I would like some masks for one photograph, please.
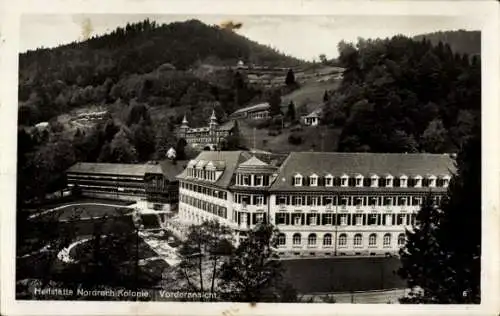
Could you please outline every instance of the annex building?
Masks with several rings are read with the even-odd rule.
[[[208,126],[195,128],[190,128],[185,115],[184,117],[181,126],[177,129],[176,134],[178,138],[185,139],[187,144],[195,148],[203,148],[208,147],[212,149],[220,149],[227,136],[237,133],[237,123],[232,120],[220,125],[218,124],[216,115],[214,110],[210,118]]]
[[[78,162],[66,171],[67,184],[69,188],[83,196],[123,200],[134,201],[144,210],[169,211],[172,207],[177,205],[179,199],[178,194],[178,181],[175,176],[185,168],[185,162],[181,161],[174,162],[170,160],[166,160],[152,164],[134,164],[100,163]]]
[[[177,220],[183,225],[198,224],[205,220],[214,219],[234,229],[236,244],[246,237],[247,231],[260,222],[271,222],[279,229],[278,250],[282,256],[384,255],[396,253],[405,242],[405,229],[411,229],[415,222],[416,214],[427,197],[438,203],[447,190],[454,166],[453,158],[446,154],[341,153],[311,152],[293,152],[282,161],[264,161],[247,152],[239,151],[225,152],[205,151],[189,162],[183,172],[177,176],[179,183],[179,216]]]

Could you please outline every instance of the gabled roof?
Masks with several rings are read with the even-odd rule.
[[[217,127],[218,130],[230,130],[234,128],[235,126],[235,121],[233,120],[229,120],[231,121],[226,122],[223,124]]]
[[[333,176],[340,177],[345,174],[351,177],[360,174],[365,177],[369,177],[373,174],[382,176],[386,174],[391,174],[395,177],[405,174],[409,177],[420,175],[432,174],[438,176],[446,175],[455,169],[453,159],[447,154],[411,154],[389,153],[343,153],[333,152],[329,153],[323,152],[292,152],[281,166],[279,172],[277,179],[271,187],[271,190],[294,190],[291,180],[294,175],[298,173],[303,174],[310,174],[314,173],[324,175],[330,172]],[[304,187],[299,189],[304,191]]]
[[[251,158],[244,162],[239,165],[240,167],[245,166],[268,166],[268,164],[260,160],[254,156],[251,157]]]
[[[239,164],[247,160],[251,157],[248,152],[240,151],[202,151],[194,160],[198,161],[202,160],[207,161],[225,161],[225,168],[222,174],[218,179],[218,180],[211,184],[221,187],[226,188],[230,185],[234,173]],[[205,182],[205,181],[190,177],[187,176],[187,171],[183,169],[183,172],[178,175],[176,179],[185,180],[195,181]]]
[[[237,169],[238,172],[272,172],[278,169],[274,166],[270,165],[254,156],[251,157],[251,158],[244,162],[239,165]]]
[[[230,115],[233,115],[240,114],[240,113],[257,111],[266,110],[270,108],[270,104],[267,102],[263,102],[265,103],[261,103],[250,106],[243,108],[237,110]]]

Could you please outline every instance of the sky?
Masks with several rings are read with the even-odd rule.
[[[20,38],[20,52],[41,47],[52,47],[83,39],[90,34],[97,35],[108,33],[120,26],[125,26],[127,22],[131,23],[141,21],[147,18],[161,24],[192,19],[197,19],[207,24],[218,25],[226,21],[232,21],[242,23],[242,27],[235,32],[257,42],[271,46],[287,54],[306,60],[317,60],[320,54],[324,54],[329,58],[338,57],[337,44],[342,40],[355,42],[358,37],[369,38],[383,38],[401,34],[409,36],[438,31],[465,29],[470,30],[476,30],[477,22],[469,18],[457,16],[327,16],[260,16],[253,15],[241,16],[217,15],[162,15],[140,14],[129,15],[123,14],[80,14],[76,15],[68,14],[46,14],[44,15],[23,15],[21,19]]]

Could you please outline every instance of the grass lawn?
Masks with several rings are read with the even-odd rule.
[[[358,257],[354,258],[334,258],[283,260],[282,263],[286,271],[285,276],[286,280],[290,282],[300,294],[336,292],[363,291],[371,290],[397,288],[404,288],[407,284],[395,274],[400,264],[399,259],[394,257],[389,258],[383,257],[371,257],[363,258]]]

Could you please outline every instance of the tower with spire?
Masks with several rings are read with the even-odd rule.
[[[218,124],[215,112],[215,110],[214,108],[210,117],[209,126],[209,133],[211,137],[212,141],[213,144],[217,144],[217,138],[216,140],[217,134],[216,136]]]
[[[186,116],[187,115],[184,115],[181,126],[179,128],[180,133],[184,139],[185,136],[186,138],[186,132],[188,131],[189,127],[188,122]]]

